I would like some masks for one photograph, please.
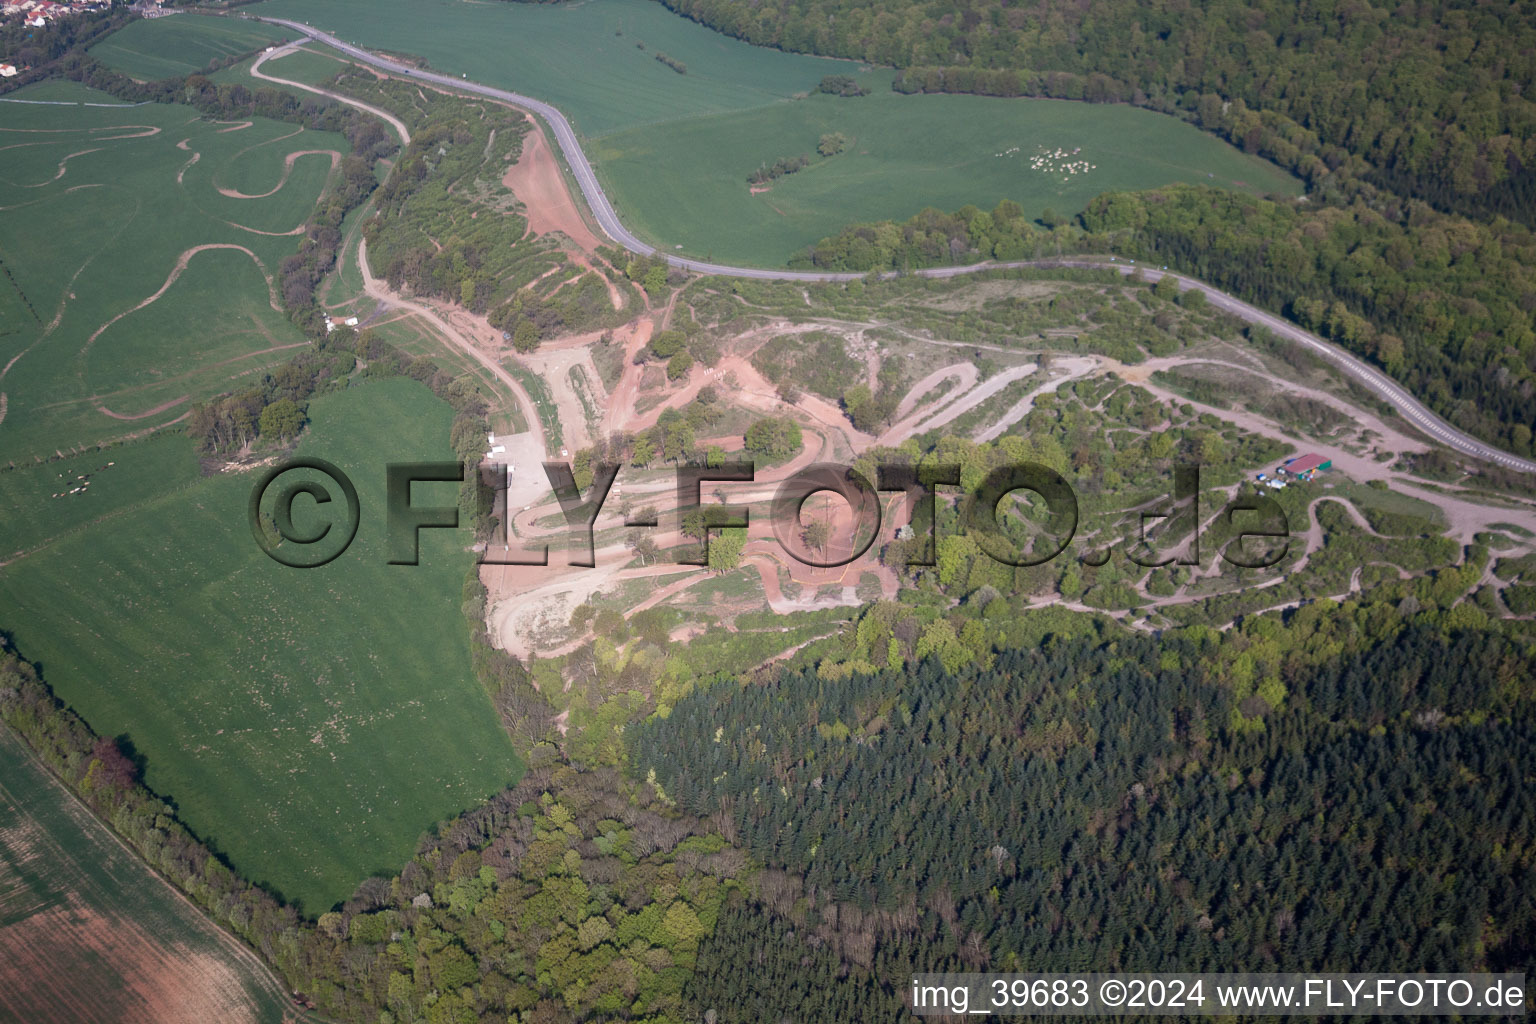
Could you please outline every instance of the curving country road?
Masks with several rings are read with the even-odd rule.
[[[865,274],[739,267],[698,261],[666,254],[639,239],[623,225],[595,174],[568,120],[556,107],[531,97],[461,78],[410,67],[352,45],[314,27],[287,19],[257,18],[310,37],[380,70],[509,103],[531,110],[548,123],[586,201],[602,231],[622,247],[640,256],[662,255],[670,265],[701,274],[784,281],[831,282],[861,279]],[[1279,317],[1192,278],[1143,266],[1139,268],[1148,282],[1171,275],[1183,290],[1200,290],[1214,307],[1300,344],[1343,371],[1398,412],[1428,436],[1465,455],[1521,472],[1536,474],[1536,461],[1512,455],[1458,430],[1417,400],[1390,377],[1335,345]],[[1130,261],[1117,258],[992,262],[955,267],[928,268],[912,272],[919,277],[945,278],[992,269],[1043,267],[1114,269],[1127,276],[1139,269]]]

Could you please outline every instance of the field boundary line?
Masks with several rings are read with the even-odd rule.
[[[254,968],[254,977],[270,986],[272,992],[279,994],[281,1002],[292,1005],[291,991],[286,985],[242,938],[230,931],[199,906],[127,843],[108,822],[97,814],[69,787],[37,753],[24,736],[5,723],[0,725],[1,742],[12,742],[18,744],[27,758],[40,768],[50,784],[63,792],[67,803],[100,829],[134,861],[142,866],[199,920],[205,923],[230,946],[235,957],[244,960]],[[292,1011],[302,1020],[318,1021],[322,1019],[295,1006]]]

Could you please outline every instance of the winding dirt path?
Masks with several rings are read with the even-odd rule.
[[[68,154],[60,160],[56,173],[53,177],[42,182],[20,186],[26,188],[40,188],[57,181],[65,176],[68,162],[73,158],[100,151],[105,147],[93,147]]]
[[[974,439],[979,442],[989,442],[999,437],[1010,427],[1027,416],[1034,404],[1042,395],[1053,393],[1071,381],[1087,375],[1097,368],[1099,361],[1086,357],[1059,357],[1054,360],[1051,371],[1054,376],[1059,368],[1065,372],[1029,392],[992,424],[975,434]]]
[[[391,290],[388,285],[373,276],[367,258],[366,239],[359,239],[357,260],[367,294],[382,303],[407,310],[425,320],[435,328],[450,345],[485,368],[514,395],[522,406],[525,421],[544,451],[549,449],[536,406],[519,381],[508,372],[499,362],[461,334],[456,327],[430,307],[404,298]]]
[[[968,390],[963,389],[949,394],[940,399],[937,411],[923,410],[890,428],[880,436],[876,443],[885,446],[894,446],[907,438],[945,425],[986,401],[1016,381],[1025,379],[1038,370],[1038,364],[1030,362],[1001,371],[979,385]]]
[[[113,411],[98,403],[93,406],[97,411],[114,419],[125,421],[134,421],[147,418],[175,407],[189,400],[190,395],[183,395],[143,412],[135,414],[124,414]]]
[[[199,253],[212,250],[234,250],[245,254],[254,261],[266,280],[269,292],[269,303],[274,312],[283,312],[272,276],[257,255],[246,247],[230,243],[209,243],[190,248],[181,253],[166,280],[157,291],[136,305],[116,315],[92,333],[81,350],[81,355],[85,354],[96,340],[109,328],[123,318],[152,304],[163,296],[187,268],[192,258]]]
[[[256,194],[247,194],[231,188],[217,187],[217,192],[223,196],[239,199],[258,199],[270,197],[282,189],[287,182],[298,158],[311,155],[326,155],[330,157],[331,171],[334,172],[341,164],[341,155],[338,151],[325,149],[291,151],[285,158],[283,171],[277,184],[267,192]]]
[[[321,89],[299,82],[268,75],[261,71],[261,67],[267,60],[293,53],[299,48],[295,43],[259,56],[248,71],[252,77],[323,96],[365,111],[383,120],[393,128],[403,145],[409,145],[411,138],[410,131],[402,120],[388,111],[330,90]]]
[[[191,151],[189,145],[189,139],[185,139],[177,144],[177,148],[191,152],[191,158],[178,170],[176,181],[178,185],[184,184],[184,175],[192,166],[199,162],[201,154],[196,151]]]

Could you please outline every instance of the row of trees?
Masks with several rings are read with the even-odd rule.
[[[280,444],[297,436],[304,423],[307,400],[315,394],[343,386],[357,364],[350,346],[324,335],[311,350],[304,351],[264,377],[257,385],[192,406],[186,429],[203,454],[228,455],[245,449],[259,437],[270,444]]]
[[[970,205],[950,214],[928,207],[904,222],[882,221],[845,226],[837,235],[825,238],[792,261],[791,265],[831,270],[878,271],[978,262],[989,259],[1008,261],[1039,256],[1046,242],[1054,242],[1054,237],[1030,219],[1016,202],[1003,200],[989,212]]]
[[[656,60],[680,74],[687,74],[687,67],[685,63],[659,51],[654,54]]]
[[[798,172],[811,164],[809,156],[803,154],[798,156],[778,158],[772,165],[765,163],[748,175],[746,180],[753,185],[764,185],[784,176]]]
[[[843,97],[855,97],[867,95],[869,91],[868,87],[861,86],[853,76],[839,74],[823,76],[815,91],[819,93]]]

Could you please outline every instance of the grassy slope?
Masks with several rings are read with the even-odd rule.
[[[516,780],[521,764],[470,670],[459,596],[469,560],[462,537],[425,532],[420,567],[386,566],[383,491],[386,462],[452,457],[445,444],[451,412],[420,385],[398,379],[315,400],[302,452],[330,460],[351,474],[360,494],[363,522],[352,549],[323,569],[286,569],[259,552],[249,534],[244,508],[254,477],[245,473],[198,480],[173,464],[172,485],[99,527],[72,533],[0,571],[0,604],[20,649],[41,664],[55,690],[99,730],[126,733],[148,761],[147,783],[176,803],[185,821],[229,856],[236,869],[317,913],[344,897],[369,873],[398,868],[425,827]],[[417,485],[416,503],[452,503],[452,485]],[[38,493],[26,470],[0,476],[0,495],[20,484]],[[144,457],[174,463],[176,454],[158,451]]]
[[[85,529],[196,481],[199,475],[198,461],[184,438],[176,435],[163,435],[146,441],[41,464],[28,464],[0,475],[0,521],[6,525],[0,540],[0,563],[79,530]],[[80,485],[80,477],[88,477],[88,484],[82,493],[67,493]]]
[[[814,88],[823,74],[857,67],[852,63],[779,53],[728,39],[645,0],[602,0],[576,5],[497,3],[470,4],[451,0],[273,0],[246,9],[253,13],[306,21],[367,46],[425,56],[436,70],[520,90],[557,104],[582,134],[595,135],[649,123],[764,106]],[[681,76],[655,59],[658,50],[686,63],[689,73]]]
[[[154,427],[184,414],[190,401],[236,387],[246,376],[288,359],[292,352],[271,350],[304,342],[283,314],[273,309],[266,278],[249,255],[229,249],[200,252],[160,300],[97,331],[161,289],[184,251],[203,244],[239,245],[255,253],[270,274],[298,247],[296,236],[258,234],[243,228],[282,232],[300,226],[312,210],[331,168],[327,156],[301,156],[283,187],[265,199],[235,199],[218,194],[219,186],[259,194],[278,185],[287,153],[310,149],[345,150],[345,139],[265,120],[237,129],[205,121],[191,108],[153,104],[129,108],[0,104],[0,144],[10,145],[0,180],[0,256],[11,279],[0,281],[0,364],[8,411],[0,425],[0,452],[18,463],[60,449]],[[22,97],[101,102],[111,98],[76,85],[48,83],[46,88],[22,90]],[[154,415],[124,421],[104,415],[96,405],[133,418],[186,395],[187,401]]]
[[[80,1019],[110,1020],[146,1006],[138,986],[153,982],[155,964],[196,959],[212,966],[210,985],[220,978],[233,987],[223,993],[227,1006],[244,1004],[262,1021],[289,1020],[295,1012],[280,985],[265,973],[258,974],[252,958],[232,955],[236,944],[120,845],[26,750],[24,742],[0,726],[0,945],[5,945],[6,931],[40,916],[69,909],[64,919],[94,927],[89,937],[99,946],[72,945],[69,934],[48,926],[46,932],[58,945],[49,950],[29,949],[30,955],[49,955],[51,969],[71,986],[70,1010]],[[47,978],[31,977],[21,991],[9,993],[2,1003],[15,999],[36,1007],[53,1003]],[[93,955],[107,943],[128,941],[149,938],[150,944],[119,948],[114,958]],[[77,957],[74,963],[55,959],[61,955]],[[25,991],[34,983],[38,992]]]
[[[274,43],[293,33],[254,21],[209,17],[175,16],[133,22],[91,48],[89,53],[105,64],[141,81],[157,80],[205,70],[210,62]]]
[[[1189,180],[1298,195],[1300,184],[1284,173],[1174,119],[1126,107],[960,96],[905,97],[891,93],[886,70],[858,74],[874,91],[868,98],[792,100],[832,72],[853,73],[858,65],[757,48],[726,38],[643,0],[597,0],[577,6],[503,3],[467,4],[442,0],[267,0],[255,12],[303,19],[369,46],[424,55],[436,68],[527,93],[557,104],[591,142],[589,153],[627,222],[650,240],[697,256],[774,266],[850,221],[882,217],[904,218],[925,206],[991,205],[1008,196],[1036,215],[1049,206],[1073,214],[1098,192]],[[855,141],[846,155],[778,183],[769,195],[749,196],[744,177],[762,161],[814,151],[820,133],[839,130]],[[1064,184],[1027,171],[1027,158],[1039,145],[1081,147],[1099,170]],[[653,58],[658,49],[686,63],[689,73],[680,76]],[[1016,144],[1023,152],[1009,160],[992,155]],[[570,54],[583,55],[579,69],[572,69]]]
[[[1258,192],[1298,193],[1297,183],[1277,168],[1175,119],[1127,106],[1101,106],[1070,102],[941,95],[908,96],[877,90],[867,97],[848,99],[820,96],[762,110],[704,118],[605,136],[593,146],[606,186],[632,228],[647,236],[717,260],[779,263],[850,221],[905,219],[926,205],[950,211],[971,202],[988,210],[1004,197],[1018,201],[1031,216],[1050,208],[1071,215],[1104,191],[1195,181]],[[800,153],[812,156],[810,167],[776,181],[768,193],[751,195],[745,178],[757,165]],[[1069,159],[1096,164],[1092,171],[1068,177],[1031,169],[1029,159],[1040,149],[1081,150]],[[848,149],[831,159],[816,156],[817,138],[832,131],[848,138]]]

